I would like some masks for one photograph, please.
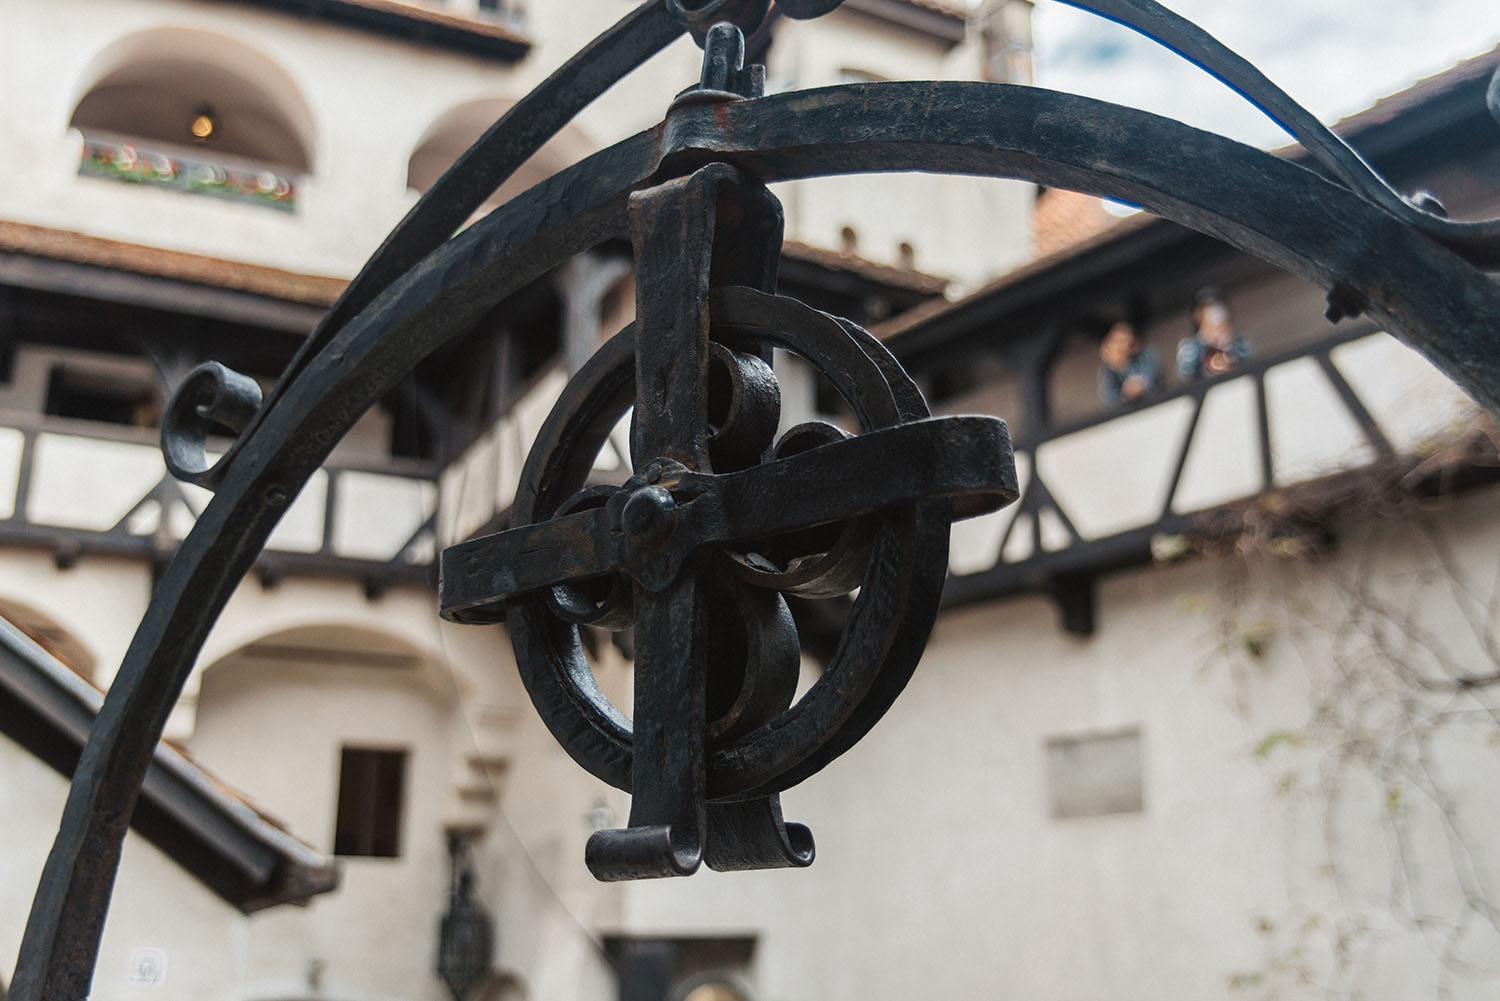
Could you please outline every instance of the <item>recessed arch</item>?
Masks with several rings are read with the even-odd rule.
[[[27,603],[5,596],[0,596],[0,617],[5,619],[58,660],[86,679],[93,680],[97,667],[97,657],[87,644],[77,637],[74,632],[51,615]],[[0,1001],[5,998],[0,990]]]
[[[441,114],[426,130],[414,148],[408,160],[407,187],[420,193],[425,192],[454,161],[497,120],[514,106],[515,102],[505,98],[492,97],[472,100],[458,105]],[[482,212],[498,205],[595,151],[596,145],[577,125],[566,125],[532,157],[520,166],[504,185],[486,202]]]
[[[325,667],[369,670],[373,676],[403,680],[419,686],[445,702],[464,696],[457,676],[449,668],[441,650],[365,620],[292,616],[278,623],[246,623],[230,644],[218,647],[223,652],[203,661],[204,677],[222,672],[228,664],[240,669],[257,666],[280,667],[298,670],[314,670]]]
[[[235,38],[198,29],[160,26],[124,36],[97,53],[82,75],[69,125],[89,135],[122,137],[182,148],[198,145],[191,130],[196,116],[207,109],[215,123],[212,137],[202,145],[216,156],[238,158],[295,173],[312,173],[315,165],[316,133],[311,109],[293,77],[269,56]]]

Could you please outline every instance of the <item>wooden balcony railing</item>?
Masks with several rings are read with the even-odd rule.
[[[51,548],[61,565],[89,552],[136,556],[160,562],[170,556],[211,497],[208,492],[168,476],[153,432],[93,422],[0,413],[0,544]],[[316,473],[277,527],[257,568],[266,579],[292,572],[357,576],[374,588],[399,580],[428,580],[435,556],[436,472],[430,465],[395,460],[369,464],[331,463]]]
[[[1219,378],[1199,382],[1017,442],[1017,457],[1023,492],[1020,502],[998,513],[955,526],[945,603],[951,607],[1023,592],[1044,592],[1058,598],[1066,629],[1085,633],[1092,629],[1092,581],[1102,573],[1152,560],[1152,545],[1204,526],[1206,514],[1261,495],[1329,477],[1427,455],[1479,408],[1418,354],[1371,326],[1352,324],[1333,337],[1250,363]]]

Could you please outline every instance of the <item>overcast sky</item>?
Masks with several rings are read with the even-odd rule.
[[[1243,56],[1326,123],[1360,110],[1379,98],[1500,43],[1500,0],[1166,0],[1167,6],[1200,25]],[[1151,41],[1113,23],[1052,0],[1037,0],[1034,34],[1037,84],[1138,107],[1262,146],[1282,146],[1288,141],[1282,132],[1226,87]]]

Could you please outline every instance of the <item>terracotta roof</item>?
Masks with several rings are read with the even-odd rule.
[[[947,18],[966,22],[968,15],[964,10],[933,0],[898,0],[909,5]]]
[[[93,236],[86,234],[0,219],[0,253],[16,253],[241,291],[286,301],[325,307],[331,304],[348,284],[344,278],[306,274]],[[870,281],[925,295],[940,296],[949,280],[916,270],[880,264],[851,253],[823,249],[788,240],[782,250],[788,257],[831,270],[853,274]]]
[[[966,22],[969,14],[964,10],[935,0],[890,0],[894,2],[928,12],[948,19]]]
[[[348,282],[343,279],[295,272],[98,237],[76,232],[22,223],[0,220],[0,253],[10,252],[235,290],[289,302],[326,307],[336,299]]]
[[[877,283],[926,295],[940,296],[949,284],[949,280],[913,269],[880,264],[849,252],[830,250],[795,241],[785,241],[781,250],[784,256],[831,270],[846,272]]]
[[[530,46],[530,38],[496,22],[480,20],[421,5],[392,0],[335,0],[336,3],[423,22],[466,33],[513,42],[520,45]]]
[[[232,2],[273,9],[290,15],[320,19],[373,32],[407,42],[435,45],[478,56],[512,62],[525,56],[533,43],[525,34],[495,20],[478,18],[442,10],[435,6],[392,0],[227,0]]]
[[[1105,210],[1101,199],[1095,196],[1059,188],[1043,189],[1036,199],[1032,221],[1035,254],[1040,258],[1086,239],[1111,226],[1117,218]]]

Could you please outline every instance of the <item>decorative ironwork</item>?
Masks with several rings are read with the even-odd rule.
[[[879,718],[911,674],[936,614],[946,563],[950,504],[961,515],[983,513],[1016,498],[1015,467],[1003,421],[982,417],[930,420],[917,390],[877,340],[855,326],[747,286],[774,287],[781,209],[768,192],[725,165],[711,165],[630,198],[637,268],[638,319],[580,370],[542,431],[524,472],[512,530],[452,547],[442,556],[441,597],[444,616],[469,623],[506,619],[529,693],[556,737],[585,768],[635,796],[628,830],[595,832],[587,848],[588,867],[603,880],[690,874],[704,861],[718,870],[807,864],[814,851],[807,828],[782,823],[776,794],[850,747]],[[866,433],[852,439],[829,424],[798,425],[773,444],[780,414],[775,380],[765,360],[774,346],[802,355],[836,384]],[[799,659],[795,630],[781,593],[826,598],[859,587],[839,651],[813,690],[792,709]],[[622,627],[635,625],[636,695],[632,724],[592,687],[574,628],[578,623]],[[616,491],[583,486],[596,451],[631,403],[634,476]]]
[[[517,289],[599,242],[630,236],[637,255],[639,322],[586,366],[534,449],[528,474],[539,488],[511,532],[451,552],[443,600],[454,617],[497,618],[504,604],[534,699],[554,730],[571,722],[563,743],[584,765],[637,795],[629,829],[596,835],[588,860],[606,878],[686,872],[701,858],[723,869],[806,863],[812,852],[805,830],[782,822],[774,795],[850,747],[895,698],[916,660],[937,607],[948,518],[1000,502],[1011,492],[1004,435],[994,421],[929,421],[908,379],[861,330],[773,295],[777,214],[762,185],[814,175],[910,170],[1019,178],[1128,200],[1320,284],[1340,314],[1362,312],[1409,341],[1488,407],[1500,410],[1500,292],[1478,268],[1500,263],[1500,220],[1449,221],[1430,197],[1402,195],[1244,60],[1152,0],[1074,0],[1074,4],[1139,29],[1220,77],[1291,130],[1335,179],[1175,122],[1084,98],[1003,84],[872,83],[756,98],[756,73],[739,65],[740,34],[765,15],[764,0],[647,0],[514,106],[432,187],[351,284],[269,394],[216,465],[197,471],[217,492],[163,574],[81,759],[24,937],[12,999],[79,999],[86,995],[126,827],[150,754],[208,630],[294,496],[356,419],[420,361]],[[687,30],[709,45],[701,93],[673,103],[664,123],[564,170],[455,236],[454,231],[521,163],[613,82]],[[787,632],[778,594],[845,587],[862,564],[861,590],[826,682],[786,710]],[[854,439],[817,426],[770,442],[771,393],[758,360],[769,345],[792,348],[832,377],[860,420]],[[634,731],[576,675],[575,622],[623,622],[628,609],[643,637]],[[634,399],[636,477],[607,497],[581,491],[577,471],[601,426]],[[789,16],[818,16],[838,0],[783,0]],[[742,650],[716,647],[735,628],[746,637]]]
[[[451,871],[448,912],[440,919],[437,971],[455,1001],[468,1001],[479,987],[491,978],[494,949],[494,929],[492,917],[474,895],[475,877],[471,844],[459,834],[450,834],[448,841]]]

